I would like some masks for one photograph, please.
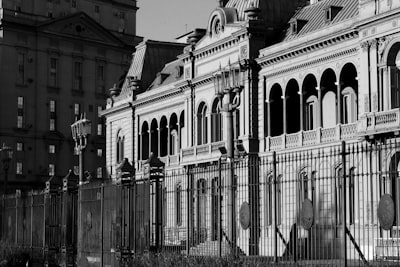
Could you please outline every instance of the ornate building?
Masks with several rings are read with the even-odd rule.
[[[70,131],[70,126],[83,112],[93,123],[93,138],[89,146],[90,156],[87,156],[87,168],[93,177],[102,177],[105,160],[105,137],[103,121],[98,114],[105,107],[107,90],[128,70],[130,63],[130,55],[141,38],[136,36],[136,1],[119,0],[113,1],[94,1],[78,0],[74,1],[18,0],[1,0],[0,4],[1,12],[1,70],[0,79],[2,86],[0,93],[0,141],[11,147],[14,153],[9,172],[9,189],[14,188],[30,189],[43,187],[44,182],[51,176],[65,176],[68,170],[78,165],[77,156],[73,155],[73,142]]]
[[[399,68],[400,34],[398,27],[400,16],[400,2],[380,0],[267,1],[255,1],[225,0],[211,13],[206,31],[196,30],[189,35],[188,44],[177,58],[166,64],[148,86],[140,82],[145,70],[136,64],[143,55],[136,53],[121,93],[110,98],[105,112],[107,132],[107,170],[113,181],[120,181],[121,162],[126,158],[135,169],[133,179],[140,180],[147,176],[142,164],[153,154],[165,163],[165,177],[163,181],[163,244],[179,246],[180,242],[188,241],[187,252],[201,255],[207,246],[211,255],[217,236],[242,254],[315,260],[346,258],[363,262],[398,256],[399,186],[398,181],[399,157],[397,136],[399,132]],[[387,228],[378,208],[388,195],[391,200],[393,221]],[[231,138],[235,144],[235,155],[229,155]],[[221,167],[221,160],[227,160],[228,168]]]

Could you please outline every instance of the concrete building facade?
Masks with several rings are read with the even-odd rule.
[[[0,79],[1,83],[0,98],[0,141],[13,148],[14,153],[9,172],[9,188],[31,189],[43,187],[43,183],[52,176],[65,176],[69,169],[77,169],[78,159],[73,150],[74,145],[70,132],[70,126],[83,112],[93,123],[92,132],[86,160],[86,168],[92,177],[102,177],[105,158],[105,130],[98,112],[105,108],[108,91],[125,74],[129,67],[131,55],[135,45],[142,39],[136,36],[136,1],[29,1],[5,0],[0,2],[1,14],[1,38],[0,53],[1,70]]]

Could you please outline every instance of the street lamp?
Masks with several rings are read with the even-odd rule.
[[[72,136],[75,142],[75,152],[79,155],[79,188],[83,184],[83,172],[84,168],[83,161],[83,154],[84,150],[87,146],[87,138],[91,133],[91,121],[87,119],[85,114],[81,115],[81,119],[72,124],[71,127]],[[82,218],[82,204],[81,199],[82,189],[78,188],[78,215],[77,213],[78,221],[78,239],[77,246],[78,260],[80,259],[82,248],[82,239],[83,229],[81,220]]]
[[[8,173],[10,162],[13,156],[13,151],[11,147],[6,146],[6,145],[4,142],[3,145],[1,149],[0,148],[1,155],[1,159],[3,164],[4,176],[4,186],[3,190],[5,195],[7,192]]]
[[[79,156],[79,184],[80,186],[83,182],[83,152],[87,145],[87,136],[91,134],[91,121],[87,119],[85,113],[81,118],[81,119],[72,124],[71,127],[72,136],[75,142],[75,151]]]
[[[236,249],[236,227],[235,204],[235,191],[234,186],[235,182],[234,167],[234,137],[233,114],[240,105],[240,94],[244,87],[244,78],[245,80],[244,70],[241,65],[233,66],[229,63],[227,68],[223,69],[220,67],[219,71],[214,74],[214,85],[215,93],[219,100],[218,105],[219,110],[226,113],[227,129],[226,155],[229,173],[229,179],[227,179],[228,196],[227,201],[227,211],[228,231],[227,235],[231,242],[232,246],[232,254],[235,255]]]

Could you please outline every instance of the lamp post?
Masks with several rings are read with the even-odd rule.
[[[13,156],[13,151],[11,147],[6,146],[6,145],[4,142],[3,145],[1,149],[0,148],[1,155],[1,159],[3,164],[4,176],[4,182],[3,186],[4,194],[8,193],[7,192],[8,180],[8,171],[10,166],[10,162]]]
[[[234,184],[235,186],[234,163],[234,137],[233,114],[240,105],[240,93],[244,86],[244,80],[243,69],[241,65],[233,66],[229,63],[227,69],[221,69],[214,74],[214,85],[215,93],[219,99],[218,106],[221,111],[226,113],[227,130],[226,153],[229,175],[227,181],[228,194],[227,201],[227,213],[228,231],[227,235],[231,242],[232,248],[232,254],[236,255],[236,230],[235,197],[235,191]]]
[[[81,115],[81,119],[72,124],[71,127],[72,136],[74,140],[75,144],[75,151],[79,156],[79,171],[78,204],[78,215],[77,213],[78,221],[78,227],[77,231],[78,239],[77,246],[78,260],[80,259],[82,248],[81,250],[82,240],[82,225],[81,221],[82,217],[81,197],[82,191],[80,187],[83,183],[83,175],[84,169],[83,154],[84,150],[87,146],[87,138],[91,133],[91,121],[86,118],[85,114]]]

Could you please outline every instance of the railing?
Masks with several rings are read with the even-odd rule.
[[[301,147],[304,146],[309,146],[326,143],[329,143],[341,140],[347,140],[356,136],[357,130],[357,123],[351,123],[353,124],[340,125],[330,128],[319,128],[314,130],[306,131],[301,131],[296,133],[290,134],[284,134],[279,136],[271,137],[266,137],[265,141],[266,143],[266,151],[271,151],[288,149]]]
[[[366,113],[361,116],[357,124],[357,132],[359,136],[371,135],[387,133],[392,132],[396,132],[400,131],[400,110],[398,107],[397,109],[387,110],[389,111],[374,112]]]

